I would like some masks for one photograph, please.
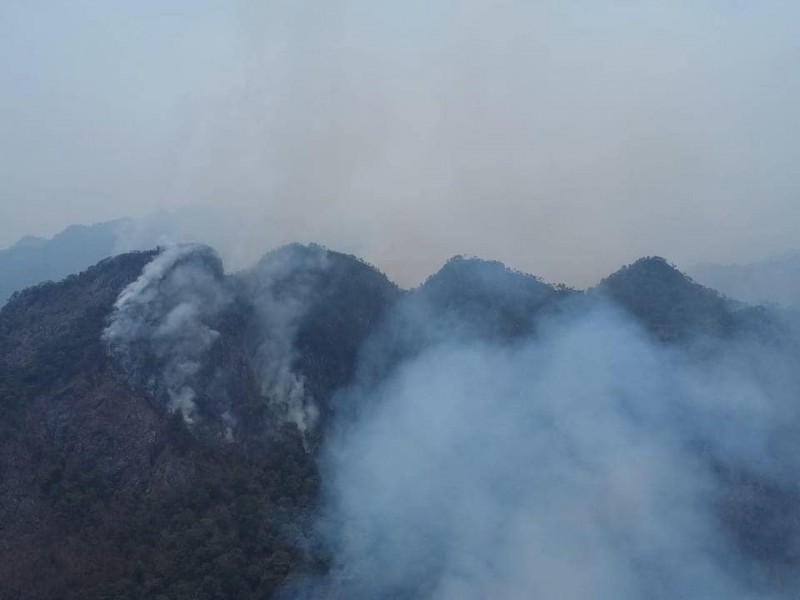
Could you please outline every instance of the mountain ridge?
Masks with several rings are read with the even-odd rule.
[[[340,415],[356,414],[372,404],[370,383],[383,381],[410,359],[439,344],[512,344],[538,333],[539,322],[596,302],[612,302],[632,316],[662,344],[678,344],[695,337],[734,335],[741,315],[720,295],[691,281],[662,258],[645,258],[608,276],[594,291],[577,292],[507,268],[499,262],[455,257],[418,287],[404,292],[365,261],[318,246],[290,245],[270,252],[252,269],[226,275],[215,252],[203,246],[188,246],[115,256],[58,283],[45,283],[15,294],[0,311],[0,580],[0,591],[10,598],[194,597],[252,598],[273,596],[293,578],[305,573],[324,573],[332,560],[312,525],[321,497],[320,449]],[[340,392],[357,383],[365,387],[358,404],[343,404]],[[727,511],[739,518],[743,511],[735,502]]]

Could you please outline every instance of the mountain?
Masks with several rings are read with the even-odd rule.
[[[0,251],[0,307],[14,292],[45,281],[59,280],[71,274],[87,268],[99,261],[125,250],[147,249],[157,245],[166,239],[172,239],[176,226],[173,217],[165,213],[142,219],[121,219],[90,225],[71,225],[50,239],[26,235],[13,245]]]
[[[710,263],[702,263],[691,267],[688,271],[694,279],[738,301],[754,304],[775,304],[786,307],[800,307],[800,254],[790,254],[771,258],[745,265],[735,264],[726,265]]]
[[[12,293],[43,281],[61,279],[72,273],[81,270],[114,253],[119,222],[110,222],[91,226],[73,225],[54,237],[50,240],[29,236],[24,237],[10,247],[0,251],[0,303],[5,302]]]
[[[601,281],[597,289],[626,309],[647,326],[652,333],[664,341],[698,334],[719,335],[730,332],[734,325],[734,316],[731,304],[716,291],[699,285],[661,257],[646,257],[628,265]]]
[[[501,354],[549,334],[555,324],[586,315],[611,302],[663,347],[680,347],[698,339],[716,339],[704,361],[757,332],[762,346],[779,347],[791,374],[800,351],[784,352],[784,338],[797,342],[781,312],[743,308],[693,281],[662,258],[645,258],[619,270],[587,293],[549,284],[495,262],[456,256],[415,290],[403,291],[372,266],[354,257],[317,246],[293,244],[270,252],[248,270],[226,274],[217,253],[205,246],[190,245],[118,255],[57,283],[47,282],[15,294],[0,311],[0,591],[2,598],[269,598],[302,580],[327,577],[340,557],[318,521],[331,496],[329,439],[337,439],[362,416],[380,410],[383,386],[402,390],[408,368],[439,348],[500,348]],[[715,472],[720,521],[748,559],[768,565],[782,585],[794,585],[789,575],[800,563],[793,541],[800,533],[800,491],[747,463],[739,465],[704,445],[701,440],[687,442],[690,452]],[[764,361],[776,384],[791,389],[795,381]],[[348,575],[327,584],[346,594]],[[421,580],[411,586],[417,596],[427,583]],[[541,363],[532,361],[525,368],[536,371]]]
[[[449,340],[467,341],[486,340],[507,343],[533,333],[538,319],[542,314],[557,310],[558,303],[578,293],[563,286],[551,286],[531,275],[512,270],[499,262],[456,256],[446,262],[439,271],[428,278],[417,288],[402,295],[388,317],[368,340],[360,362],[359,380],[380,380],[405,361],[433,345]]]
[[[352,375],[355,349],[397,293],[395,286],[364,262],[319,248],[298,246],[277,250],[251,271],[226,278],[215,255],[207,248],[193,247],[175,254],[135,253],[115,257],[59,283],[45,283],[15,295],[0,312],[0,464],[0,578],[3,598],[260,597],[273,593],[291,568],[311,564],[306,514],[319,485],[314,462],[306,447],[314,442],[291,424],[279,399],[284,379],[304,382],[316,406],[326,407],[332,389],[344,385]],[[270,341],[291,334],[303,352],[282,364],[278,373],[262,373],[262,335],[268,326]],[[170,337],[171,320],[191,311],[180,291],[187,287],[219,302],[196,322],[183,319],[174,339]],[[282,322],[263,323],[253,300],[259,298],[281,313]],[[129,347],[114,338],[108,322],[127,328]],[[202,332],[215,331],[213,348],[202,348]],[[177,362],[164,350],[186,354]],[[174,395],[192,388],[192,398]],[[159,310],[166,309],[168,318],[159,320]],[[129,304],[117,301],[128,293]],[[170,405],[178,397],[184,405]]]
[[[571,293],[568,288],[550,286],[533,276],[509,269],[499,262],[456,256],[448,261],[438,272],[427,279],[415,294],[415,301],[425,303],[435,312],[474,328],[473,334],[482,337],[489,336],[512,337],[531,332],[539,311]]]

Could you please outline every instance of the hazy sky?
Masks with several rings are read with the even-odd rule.
[[[291,240],[315,241],[360,254],[405,283],[412,282],[455,253],[478,254],[556,280],[582,285],[644,254],[661,254],[682,265],[698,261],[748,261],[800,247],[800,3],[793,1],[511,1],[248,1],[177,0],[162,2],[3,0],[0,10],[0,247],[27,233],[51,235],[72,222],[93,222],[205,202],[232,212],[225,232],[245,256]]]

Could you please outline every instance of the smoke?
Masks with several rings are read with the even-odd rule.
[[[229,257],[257,259],[272,244],[314,240],[360,254],[403,283],[414,283],[448,257],[462,252],[493,256],[545,277],[585,285],[616,265],[646,254],[670,255],[679,262],[752,260],[757,255],[794,249],[797,214],[797,164],[798,42],[793,28],[799,8],[792,2],[738,3],[602,2],[576,5],[553,2],[462,0],[430,3],[264,2],[244,0],[214,10],[195,3],[182,7],[192,17],[178,28],[152,1],[120,12],[89,5],[79,12],[65,5],[45,15],[21,4],[9,12],[0,41],[6,51],[5,133],[0,168],[9,190],[0,225],[0,245],[22,233],[54,232],[77,218],[86,222],[202,202],[247,215],[206,241]],[[19,72],[35,73],[45,85],[23,85]],[[85,51],[87,46],[108,48],[109,56]],[[141,37],[144,26],[161,35]]]
[[[624,599],[629,598],[779,598],[753,555],[761,551],[775,561],[776,547],[748,548],[741,541],[748,526],[720,508],[739,502],[732,472],[796,492],[798,465],[797,348],[771,346],[746,337],[681,347],[656,344],[637,325],[611,307],[594,301],[543,321],[536,336],[511,345],[465,341],[457,336],[441,341],[402,364],[384,381],[356,386],[342,394],[359,409],[357,418],[343,421],[327,447],[323,469],[327,495],[321,527],[335,564],[328,577],[304,582],[291,592],[297,598],[430,598],[436,600],[494,598]],[[790,517],[784,514],[777,527],[789,527]]]
[[[800,338],[796,322],[749,311],[725,337],[696,337],[669,344],[658,342],[638,323],[595,293],[562,295],[533,278],[503,273],[499,264],[460,260],[452,261],[422,289],[405,297],[364,344],[356,381],[333,397],[320,458],[323,493],[317,532],[332,565],[324,575],[293,579],[286,592],[295,598],[429,598],[433,600],[536,597],[617,599],[660,598],[794,598],[800,582],[790,569],[800,554],[800,485],[800,411],[795,398],[800,385]],[[318,408],[304,374],[296,370],[298,333],[321,293],[332,257],[321,247],[292,245],[269,254],[252,270],[225,277],[218,256],[205,247],[177,247],[164,250],[120,296],[103,338],[134,383],[148,387],[170,412],[180,412],[189,424],[198,424],[211,404],[199,400],[214,392],[205,374],[226,368],[224,353],[213,353],[228,333],[222,325],[227,310],[242,316],[246,340],[232,360],[248,365],[274,418],[297,427],[305,442],[317,423]],[[228,442],[241,419],[234,401],[217,414]],[[516,326],[510,330],[492,325],[502,312]],[[536,321],[522,324],[520,309]]]
[[[295,341],[302,317],[306,314],[312,301],[319,274],[328,268],[327,252],[319,246],[304,247],[297,245],[292,245],[266,255],[250,272],[245,278],[247,293],[254,307],[260,335],[257,341],[254,361],[260,382],[262,394],[275,399],[284,418],[295,425],[304,437],[313,429],[318,417],[318,410],[313,399],[306,389],[306,381],[304,375],[295,372],[293,366],[297,357]]]
[[[202,241],[218,249],[228,265],[252,264],[272,245],[313,240],[363,256],[403,285],[414,285],[450,256],[461,253],[491,256],[542,277],[584,287],[616,266],[644,255],[665,255],[686,266],[701,261],[744,262],[797,247],[798,189],[800,77],[796,68],[800,51],[796,29],[800,5],[785,0],[684,2],[468,0],[385,2],[326,1],[201,3],[178,0],[183,20],[164,13],[159,2],[147,0],[130,7],[66,3],[44,13],[31,3],[6,3],[0,26],[0,79],[0,176],[7,190],[0,211],[0,247],[27,233],[49,235],[78,220],[87,223],[200,203],[230,216],[204,224]]]
[[[195,421],[197,391],[193,382],[199,373],[210,349],[220,334],[208,324],[233,300],[222,282],[222,264],[214,252],[206,247],[188,245],[168,248],[147,265],[139,278],[123,290],[116,302],[110,322],[102,337],[133,380],[148,387],[154,392],[162,384],[168,397],[166,408],[169,412],[180,412],[189,424]],[[147,371],[146,355],[151,352],[161,369],[158,382]]]
[[[227,439],[231,438],[238,419],[222,384],[214,377],[224,377],[227,364],[213,364],[210,352],[222,334],[217,328],[228,310],[235,309],[248,316],[247,328],[250,344],[241,350],[258,383],[260,395],[270,403],[271,416],[296,426],[305,439],[316,423],[318,411],[311,394],[306,390],[305,376],[293,369],[297,354],[294,345],[300,321],[313,302],[318,278],[327,269],[327,251],[319,247],[288,246],[267,254],[252,270],[225,277],[219,256],[208,247],[196,245],[168,247],[146,266],[139,278],[124,289],[117,300],[103,338],[133,383],[147,389],[157,398],[165,393],[167,412],[180,412],[188,423],[193,424],[200,418],[196,400],[199,394],[211,394]]]
[[[545,278],[585,287],[619,264],[650,254],[666,255],[683,264],[704,260],[745,260],[754,254],[791,250],[796,242],[789,215],[797,215],[798,178],[788,166],[797,162],[795,106],[800,90],[793,65],[798,55],[797,37],[787,24],[796,21],[798,8],[789,4],[614,2],[573,5],[560,2],[487,1],[366,3],[348,1],[276,3],[241,0],[237,3],[243,77],[227,97],[193,105],[184,113],[176,150],[184,165],[173,176],[173,194],[245,214],[224,239],[210,242],[227,256],[261,255],[265,238],[274,243],[316,241],[361,255],[403,285],[414,285],[453,254],[488,255]]]

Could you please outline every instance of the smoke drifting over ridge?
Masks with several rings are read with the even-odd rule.
[[[225,277],[219,256],[209,247],[196,245],[167,247],[147,265],[140,277],[121,292],[103,335],[109,349],[133,383],[148,390],[157,399],[165,392],[167,412],[180,412],[187,423],[194,424],[198,418],[196,400],[199,388],[211,388],[215,397],[216,415],[229,428],[237,418],[223,386],[210,384],[204,377],[219,378],[226,375],[213,366],[210,351],[221,334],[216,328],[228,311],[253,312],[251,352],[245,352],[245,359],[252,363],[262,395],[272,404],[273,414],[295,425],[303,437],[314,428],[317,412],[313,399],[304,387],[304,377],[293,370],[296,354],[294,345],[299,320],[305,315],[314,292],[313,277],[326,268],[326,253],[319,247],[302,248],[288,247],[265,256],[252,271]]]
[[[0,177],[0,244],[26,233],[50,233],[68,224],[177,209],[174,231],[125,230],[118,250],[138,247],[139,239],[212,243],[231,270],[251,265],[268,249],[290,241],[318,242],[363,256],[408,288],[455,253],[486,256],[554,281],[583,286],[641,255],[663,254],[684,265],[699,261],[746,262],[795,247],[799,212],[800,5],[793,2],[524,2],[520,0],[381,3],[177,0],[180,18],[147,0],[121,8],[85,2],[41,9],[28,3],[7,3],[0,11]],[[477,321],[496,307],[480,303],[462,322],[403,302],[366,344],[348,339],[346,326],[325,330],[327,359],[347,340],[364,351],[357,380],[336,394],[329,415],[319,409],[310,378],[299,370],[298,332],[316,293],[315,274],[330,269],[322,253],[282,254],[242,275],[227,275],[211,250],[175,248],[162,253],[119,298],[104,339],[128,379],[194,428],[217,419],[227,442],[236,443],[240,421],[217,360],[229,315],[247,315],[242,355],[277,419],[304,434],[328,417],[321,448],[307,443],[305,458],[322,460],[321,555],[333,565],[329,573],[296,578],[285,592],[293,597],[557,598],[794,598],[799,596],[800,522],[797,330],[725,333],[730,317],[708,323],[702,310],[691,316],[707,336],[656,341],[597,295],[542,294],[559,310],[512,319],[510,341]],[[494,293],[512,297],[500,278]],[[343,301],[323,317],[338,319]]]
[[[798,530],[794,514],[769,517],[768,499],[747,507],[747,496],[759,482],[774,486],[787,498],[797,498],[798,360],[796,336],[786,345],[765,345],[747,336],[683,346],[657,344],[634,321],[597,298],[544,321],[537,336],[512,345],[464,341],[458,333],[399,365],[387,379],[343,392],[343,400],[365,408],[354,419],[343,422],[327,448],[323,470],[327,502],[320,528],[330,545],[335,569],[325,578],[299,581],[286,595],[295,598],[383,597],[449,599],[476,598],[784,598],[794,597],[798,583],[791,572],[781,572],[779,554],[796,555]],[[752,528],[784,528],[786,548],[753,534]]]
[[[261,336],[255,355],[262,393],[280,402],[289,421],[294,423],[303,435],[312,430],[318,417],[318,410],[305,385],[305,376],[294,372],[293,365],[297,357],[295,342],[301,318],[306,314],[318,274],[327,268],[327,253],[317,246],[308,249],[292,246],[281,251],[269,254],[257,264],[245,284],[254,306],[260,329],[268,333]]]
[[[203,426],[206,415],[223,422],[226,442],[235,443],[240,415],[232,398],[215,399],[204,373],[216,378],[227,362],[209,357],[224,340],[238,339],[224,325],[226,310],[246,317],[245,358],[279,421],[296,428],[305,444],[305,457],[319,467],[322,488],[314,536],[298,533],[305,551],[320,558],[317,576],[295,570],[282,594],[291,598],[506,598],[533,597],[620,599],[659,598],[795,598],[800,587],[795,567],[800,559],[800,406],[800,332],[796,313],[735,306],[683,276],[661,258],[649,258],[623,268],[587,294],[554,287],[493,262],[455,257],[418,289],[402,294],[363,261],[315,247],[294,245],[269,254],[251,271],[224,276],[214,251],[200,247],[166,249],[120,296],[104,337],[135,384],[139,373],[150,373],[165,386],[167,411],[181,412],[192,427]],[[348,316],[337,329],[324,329],[343,309],[366,299],[387,307],[367,322],[370,334],[357,340],[361,360],[329,395],[314,399],[308,389],[338,369],[328,362],[345,345],[363,310]],[[309,361],[315,371],[295,370],[304,353],[297,341],[313,313],[323,354]],[[329,311],[331,287],[338,298]]]
[[[219,3],[211,0],[173,5],[186,18],[176,19],[154,1],[110,9],[91,2],[38,9],[23,2],[3,6],[0,77],[3,90],[0,174],[4,182],[0,243],[9,243],[24,233],[52,233],[65,225],[200,203],[229,213],[218,239],[206,239],[230,261],[252,262],[269,247],[293,241],[315,241],[362,255],[405,285],[416,283],[454,253],[489,256],[551,280],[586,286],[617,266],[643,255],[661,253],[684,265],[701,261],[746,262],[796,247],[798,138],[800,94],[796,2],[597,2],[593,3],[446,1],[438,3],[258,2]]]
[[[103,335],[113,354],[117,355],[132,379],[156,392],[156,380],[149,378],[146,355],[151,352],[162,365],[161,377],[168,397],[167,408],[168,412],[180,412],[189,424],[194,421],[196,408],[196,392],[191,382],[198,374],[210,348],[219,335],[218,331],[209,326],[209,322],[227,305],[232,302],[232,297],[222,285],[222,264],[214,252],[207,248],[196,246],[170,247],[147,265],[139,278],[122,292],[115,305],[115,312]]]

